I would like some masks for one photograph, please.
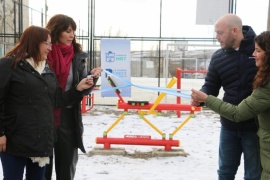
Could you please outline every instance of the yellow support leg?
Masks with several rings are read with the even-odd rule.
[[[122,118],[123,120],[123,118],[127,113],[128,112],[123,112],[125,113],[122,113],[120,117],[103,133],[106,133],[106,136],[112,128],[117,124],[119,123]]]
[[[172,134],[171,132],[170,138],[172,138],[184,125],[191,119],[191,115],[190,115],[176,128],[173,132]]]
[[[164,137],[164,133],[161,131],[153,124],[149,121],[141,114],[140,113],[140,117],[149,125],[155,130],[163,137]]]

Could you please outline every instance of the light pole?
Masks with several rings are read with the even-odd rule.
[[[47,24],[47,13],[48,9],[47,0],[45,0],[45,24]]]

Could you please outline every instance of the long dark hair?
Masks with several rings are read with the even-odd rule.
[[[51,32],[52,43],[54,43],[58,42],[59,39],[62,32],[66,31],[69,27],[70,25],[75,32],[77,27],[75,21],[70,17],[66,15],[61,14],[57,14],[52,17],[51,17],[46,26]],[[82,46],[78,43],[76,41],[76,36],[74,33],[74,38],[72,42],[74,49],[75,52],[81,52],[82,50]]]
[[[8,52],[3,56],[5,57],[10,56],[14,57],[12,58],[13,62],[11,66],[16,67],[16,64],[23,59],[29,58],[32,57],[36,65],[40,61],[42,61],[40,51],[39,53],[39,48],[40,44],[47,40],[49,35],[50,35],[50,31],[47,29],[42,27],[34,26],[33,25],[26,28],[23,33],[17,44]]]
[[[262,65],[260,66],[258,71],[254,79],[253,85],[253,89],[256,89],[265,85],[269,82],[270,78],[270,31],[265,31],[263,32],[254,38],[255,41],[261,49],[265,51],[265,57],[262,62]]]

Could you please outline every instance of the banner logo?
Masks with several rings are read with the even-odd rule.
[[[114,53],[111,51],[107,52],[109,53],[105,53],[106,55],[106,62],[114,62],[115,60],[115,53]]]

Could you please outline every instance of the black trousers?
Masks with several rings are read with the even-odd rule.
[[[55,166],[56,180],[73,180],[75,175],[77,162],[78,162],[78,147],[76,138],[76,134],[74,118],[74,110],[71,108],[65,108],[61,110],[61,116],[60,125],[57,129],[57,140],[55,144],[54,153],[54,160]],[[51,158],[51,162],[50,164],[46,166],[45,179],[47,180],[51,180],[53,165],[53,158]]]
[[[51,180],[52,176],[53,164],[53,156],[51,156],[50,159],[50,164],[47,164],[46,167],[44,180]]]

